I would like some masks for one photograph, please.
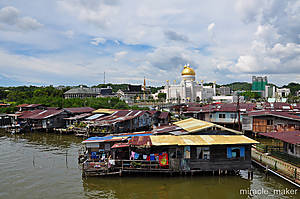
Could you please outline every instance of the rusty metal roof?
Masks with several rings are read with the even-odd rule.
[[[15,106],[19,108],[21,107],[24,108],[34,108],[42,105],[40,104],[22,104]]]
[[[247,137],[242,135],[183,135],[179,136],[167,135],[161,135],[159,136],[150,136],[151,141],[153,146],[157,146],[174,145],[184,146],[189,145],[189,146],[194,145],[206,146],[209,145],[224,145],[245,144],[257,144],[258,142]]]
[[[195,118],[191,118],[177,122],[174,123],[175,125],[180,127],[185,130],[189,132],[196,132],[200,130],[201,130],[215,126],[215,124],[208,122],[200,120],[194,119]]]
[[[75,107],[71,108],[64,108],[65,111],[66,109],[66,111],[74,114],[83,113],[90,113],[94,111],[95,111],[95,109],[90,107]]]
[[[281,133],[277,132],[265,133],[260,133],[260,135],[261,135],[272,138],[280,140],[288,143],[295,144],[300,144],[300,131],[288,131],[290,132],[286,131],[288,132],[279,132]]]
[[[98,109],[92,112],[95,113],[102,113],[111,114],[119,110],[115,109]]]
[[[44,110],[42,110],[36,109],[38,110],[30,111],[23,112],[21,117],[18,118],[23,119],[47,119],[62,113],[65,111],[63,110],[51,110],[53,109],[47,110],[48,109]]]

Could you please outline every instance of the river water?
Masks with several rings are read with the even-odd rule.
[[[28,199],[41,198],[50,199],[71,198],[105,198],[118,199],[129,198],[135,199],[144,198],[180,199],[201,198],[222,198],[229,199],[240,198],[300,198],[300,194],[285,194],[282,190],[297,190],[296,187],[277,177],[272,175],[266,176],[261,169],[255,168],[254,173],[254,179],[251,181],[247,180],[247,171],[241,171],[239,176],[207,176],[163,177],[159,176],[147,177],[106,177],[102,178],[98,177],[82,178],[80,168],[77,161],[78,151],[82,139],[76,137],[71,135],[64,135],[40,133],[30,133],[23,135],[11,135],[0,131],[0,198],[3,199],[7,198],[11,199],[16,198]],[[254,197],[249,196],[250,191],[255,194]]]

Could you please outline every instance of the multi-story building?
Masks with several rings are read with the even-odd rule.
[[[108,96],[112,96],[112,89],[111,87],[103,88],[87,88],[80,86],[82,87],[77,88],[73,88],[65,92],[64,95],[65,99],[72,98],[80,98],[97,97]]]

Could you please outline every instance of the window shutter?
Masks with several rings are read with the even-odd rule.
[[[245,148],[246,147],[242,146],[240,148],[240,157],[245,157]]]
[[[227,158],[232,158],[232,152],[231,147],[227,147]]]

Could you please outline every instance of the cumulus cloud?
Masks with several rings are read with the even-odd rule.
[[[220,65],[224,66],[217,69],[228,70],[235,73],[262,74],[300,74],[300,41],[298,36],[300,29],[300,5],[299,1],[281,1],[275,0],[273,1],[266,1],[266,3],[259,4],[260,1],[247,1],[247,3],[243,1],[246,5],[242,4],[239,0],[236,7],[239,11],[243,13],[241,16],[242,20],[247,23],[253,22],[257,23],[257,28],[250,46],[247,53],[240,54],[235,62],[231,62],[225,61]]]
[[[106,41],[106,39],[98,37],[95,38],[94,37],[90,43],[97,46],[100,44],[104,44]]]
[[[44,26],[35,19],[30,17],[21,17],[20,14],[19,10],[14,7],[8,6],[9,7],[5,7],[0,10],[0,24],[2,24],[1,28],[2,30],[29,31],[38,29]]]
[[[116,53],[115,53],[114,57],[114,61],[118,61],[127,54],[129,53],[126,51],[121,51]]]
[[[187,36],[180,34],[174,31],[172,31],[168,30],[170,31],[165,31],[164,33],[167,38],[167,39],[175,41],[178,41],[187,42],[188,40]]]

